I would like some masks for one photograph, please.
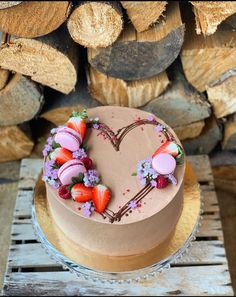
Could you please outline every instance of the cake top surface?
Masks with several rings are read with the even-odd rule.
[[[184,178],[185,164],[183,153],[180,142],[171,128],[161,120],[149,113],[136,109],[121,107],[98,107],[87,110],[86,129],[80,124],[72,123],[53,131],[53,135],[45,147],[45,160],[44,173],[50,164],[54,164],[54,180],[49,179],[47,173],[43,179],[53,186],[55,194],[60,201],[66,207],[77,214],[86,218],[106,223],[125,224],[143,220],[161,211],[170,203],[178,192]],[[57,151],[63,146],[64,152],[58,157]],[[70,180],[73,169],[77,175]],[[76,140],[80,147],[76,149]],[[55,149],[51,148],[52,142]],[[84,147],[88,148],[85,153]],[[91,159],[93,165],[91,169]],[[72,199],[67,199],[72,195]]]

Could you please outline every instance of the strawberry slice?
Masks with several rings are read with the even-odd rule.
[[[100,213],[102,213],[106,208],[110,200],[111,195],[111,191],[105,185],[99,184],[94,187],[92,191],[93,191],[93,200],[95,207],[96,211]]]
[[[162,153],[167,153],[173,156],[174,157],[176,157],[179,153],[178,147],[176,143],[171,141],[167,141],[161,145],[154,153],[152,156],[152,158],[156,156],[157,154]]]
[[[92,188],[87,187],[83,184],[82,183],[78,183],[73,186],[71,190],[71,194],[74,201],[78,202],[82,202],[83,203],[92,200],[93,195],[92,192]]]
[[[88,118],[87,114],[87,110],[85,109],[79,112],[73,111],[71,116],[67,123],[67,127],[68,127],[75,130],[76,131],[81,134],[82,140],[85,136],[86,132],[86,119]]]
[[[72,152],[64,148],[60,147],[61,148],[56,148],[49,156],[50,159],[55,161],[58,165],[62,165],[68,161],[69,161],[73,159]]]

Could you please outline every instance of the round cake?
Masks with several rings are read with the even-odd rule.
[[[183,184],[185,169],[185,157],[179,140],[171,128],[161,120],[149,113],[136,109],[117,107],[99,107],[72,113],[66,124],[52,130],[44,149],[44,172],[43,179],[46,184],[47,199],[51,215],[54,222],[67,238],[82,247],[95,253],[111,256],[126,256],[142,254],[154,248],[165,241],[174,231],[183,207]]]

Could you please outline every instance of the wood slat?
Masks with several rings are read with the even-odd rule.
[[[217,198],[216,193],[215,191],[202,191],[203,210],[205,212],[219,212],[219,206]]]
[[[35,236],[33,228],[31,223],[24,223],[20,224],[14,224],[12,225],[11,240],[14,241],[22,241],[33,240],[37,240],[36,236]]]
[[[42,168],[43,163],[43,159],[23,159],[22,161],[20,173],[19,189],[33,189],[35,185],[35,183]]]
[[[105,296],[109,295],[118,296],[122,296],[126,295],[133,296],[164,296],[168,295],[189,296],[233,296],[227,265],[211,265],[213,266],[178,267],[163,271],[164,272],[151,280],[143,281],[140,283],[125,284],[119,285],[111,284],[95,283],[78,278],[74,275],[68,272],[60,272],[52,273],[48,272],[38,273],[13,273],[6,278],[4,289],[4,295],[9,296],[15,295],[19,296],[34,295],[40,296],[46,294],[52,296],[78,296],[82,295],[99,296]]]
[[[55,267],[62,266],[55,262],[55,260],[51,259],[49,255],[44,250],[40,243],[35,243],[33,244],[26,244],[12,245],[10,248],[9,260],[11,263],[11,268],[27,268],[32,267],[36,268],[43,267]],[[189,265],[224,264],[226,263],[225,250],[222,242],[218,241],[206,241],[204,242],[194,242],[189,252],[185,254],[182,258],[177,261],[175,265]]]
[[[14,213],[14,217],[17,218],[21,217],[24,218],[29,218],[31,217],[31,213],[33,196],[33,191],[30,190],[28,191],[19,190],[17,196],[16,204]]]

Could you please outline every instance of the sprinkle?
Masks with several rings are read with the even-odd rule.
[[[152,120],[153,122],[154,118],[152,115],[148,115],[147,118],[147,120],[151,122]]]
[[[137,202],[133,200],[129,203],[129,207],[132,209],[138,208],[137,207]]]
[[[164,127],[163,125],[159,124],[156,126],[156,131],[159,133],[163,131]]]

